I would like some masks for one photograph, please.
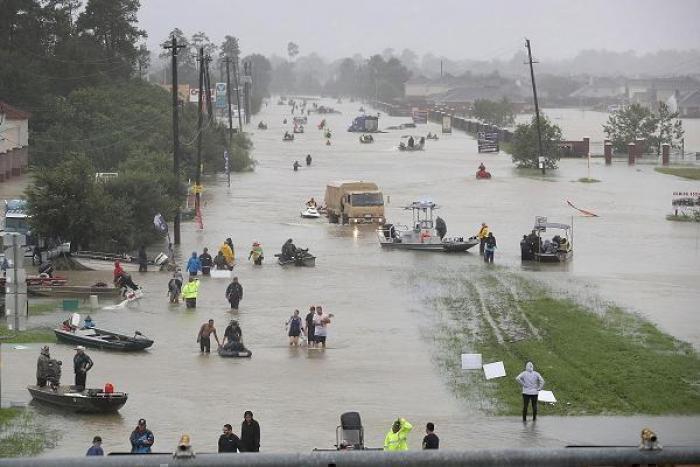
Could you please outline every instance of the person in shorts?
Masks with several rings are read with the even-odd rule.
[[[333,315],[326,315],[324,314],[321,306],[316,306],[316,314],[314,317],[314,327],[315,339],[314,339],[316,346],[326,347],[327,333],[327,326],[331,323],[330,319]]]
[[[289,344],[291,346],[299,346],[299,337],[302,332],[303,325],[302,324],[302,319],[299,314],[299,310],[295,310],[293,314],[286,323],[288,328]]]

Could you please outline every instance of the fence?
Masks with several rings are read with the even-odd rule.
[[[293,466],[332,467],[406,466],[441,466],[446,467],[471,465],[488,467],[531,466],[618,466],[656,464],[673,465],[687,465],[700,464],[700,447],[672,447],[648,452],[634,447],[575,447],[550,449],[539,448],[525,449],[484,449],[457,451],[409,451],[397,453],[378,451],[342,451],[287,454],[201,454],[191,458],[177,459],[170,455],[110,456],[101,458],[91,457],[59,458],[25,458],[0,460],[0,466],[49,467],[76,467],[91,466],[114,467],[217,467],[222,466],[287,467]]]

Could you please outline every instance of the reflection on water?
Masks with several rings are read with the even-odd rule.
[[[118,416],[84,417],[36,407],[41,424],[64,433],[58,447],[45,455],[82,455],[95,434],[101,434],[107,451],[128,450],[128,436],[139,418],[146,418],[156,437],[156,450],[171,450],[182,432],[191,433],[196,450],[214,452],[222,423],[238,426],[246,409],[253,410],[262,427],[263,451],[302,451],[333,445],[340,412],[356,410],[362,414],[368,446],[380,446],[394,418],[404,416],[415,425],[409,444],[417,450],[425,422],[434,421],[445,448],[560,446],[568,444],[636,444],[641,426],[652,426],[668,445],[700,442],[698,417],[551,417],[544,406],[536,426],[523,424],[517,417],[490,417],[472,408],[479,405],[453,397],[437,367],[431,337],[432,311],[417,299],[421,290],[408,290],[409,278],[424,271],[485,267],[477,252],[455,255],[380,250],[372,226],[346,227],[298,217],[304,201],[311,196],[321,200],[328,180],[361,179],[377,182],[387,196],[386,215],[390,222],[407,222],[411,215],[401,207],[417,199],[430,198],[442,206],[439,214],[446,220],[449,236],[475,235],[481,222],[487,222],[499,240],[495,263],[587,299],[598,294],[642,314],[673,334],[700,347],[700,316],[697,312],[700,274],[700,226],[665,222],[672,191],[697,189],[697,183],[657,174],[648,166],[605,165],[592,162],[591,176],[603,181],[594,185],[575,182],[587,173],[584,161],[567,160],[542,183],[539,175],[521,176],[506,155],[477,154],[475,141],[462,133],[441,136],[440,141],[428,141],[425,153],[397,152],[401,131],[376,135],[374,144],[359,144],[356,135],[345,131],[360,104],[325,102],[343,111],[343,115],[324,115],[334,133],[330,147],[313,127],[322,116],[311,114],[307,133],[298,135],[293,143],[281,143],[285,107],[271,105],[256,119],[270,124],[267,131],[252,130],[258,167],[254,173],[233,174],[229,190],[222,175],[205,179],[204,231],[195,231],[193,223],[183,224],[183,245],[175,251],[183,263],[192,250],[215,249],[227,236],[233,238],[239,263],[236,270],[245,291],[239,314],[231,314],[224,296],[227,281],[203,278],[197,310],[167,304],[165,273],[137,274],[134,279],[146,289],[146,297],[133,308],[90,312],[99,326],[129,331],[139,330],[156,340],[151,350],[134,356],[90,349],[95,365],[87,380],[98,387],[109,381],[131,396]],[[522,265],[519,256],[519,239],[532,228],[535,216],[546,215],[553,221],[571,222],[573,213],[566,200],[600,215],[599,219],[574,217],[574,260],[568,265]],[[288,348],[284,323],[296,308],[304,314],[313,303],[336,315],[330,327],[327,351]],[[211,317],[221,334],[230,319],[239,319],[252,359],[226,359],[200,354],[195,339],[200,325]],[[6,401],[29,401],[25,386],[33,381],[39,343],[23,351],[3,346],[3,396]],[[280,268],[272,257],[289,237],[318,256],[316,268]],[[245,260],[252,241],[261,241],[267,262],[256,268]],[[65,362],[64,382],[71,381],[71,346],[57,344],[51,352]],[[111,273],[70,273],[73,284],[109,280]],[[55,323],[64,318],[64,312],[31,317],[32,323]],[[495,178],[478,182],[473,175],[482,160]],[[310,153],[314,164],[293,173],[292,162]],[[403,123],[407,119],[381,116],[380,127]],[[432,124],[413,133],[440,132]],[[153,254],[166,249],[165,244],[151,248]]]

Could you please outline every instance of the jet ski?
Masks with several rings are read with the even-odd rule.
[[[313,206],[307,206],[305,210],[301,211],[300,215],[301,215],[302,218],[312,218],[314,219],[322,217],[318,210],[317,207]]]

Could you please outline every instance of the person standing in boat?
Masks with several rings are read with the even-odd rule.
[[[148,260],[146,250],[144,245],[141,245],[141,246],[138,251],[138,256],[139,272],[147,272]]]
[[[130,436],[131,450],[131,454],[150,454],[152,446],[154,443],[154,434],[147,428],[145,419],[139,419],[137,426],[132,432]]]
[[[237,312],[240,301],[243,297],[243,289],[242,285],[238,282],[238,277],[234,277],[232,281],[229,285],[226,290],[225,295],[230,304],[232,310]]]
[[[208,251],[208,248],[205,247],[202,254],[199,257],[199,259],[201,266],[202,275],[206,276],[210,276],[210,271],[213,264],[213,260],[211,256]]]
[[[77,391],[81,391],[85,390],[87,373],[93,366],[93,361],[85,352],[85,347],[79,345],[75,348],[76,352],[73,360],[75,377],[75,386]]]
[[[190,276],[191,277],[197,276],[198,272],[202,270],[202,265],[198,257],[196,252],[192,252],[192,254],[188,261],[187,266],[186,264],[186,269]]]
[[[197,341],[200,345],[200,351],[203,353],[210,353],[211,344],[210,339],[211,334],[213,334],[219,348],[221,345],[216,330],[213,319],[209,319],[208,322],[203,324],[200,328],[198,334]]]
[[[244,452],[259,452],[260,444],[260,427],[258,422],[253,417],[252,411],[248,410],[244,414],[244,420],[241,427],[241,442]]]
[[[447,230],[446,224],[444,220],[439,216],[438,215],[435,221],[435,228],[438,235],[441,240],[445,237]]]
[[[486,238],[484,255],[484,259],[486,263],[493,263],[495,251],[497,247],[496,239],[490,231],[487,238]]]
[[[489,231],[487,224],[483,222],[479,231],[477,234],[477,236],[480,241],[480,248],[479,246],[480,255],[484,256],[484,251],[486,243],[486,238],[488,237]]]
[[[42,387],[46,387],[49,371],[50,360],[51,360],[49,347],[45,345],[41,348],[40,355],[37,361],[37,370],[36,372],[37,386]]]

